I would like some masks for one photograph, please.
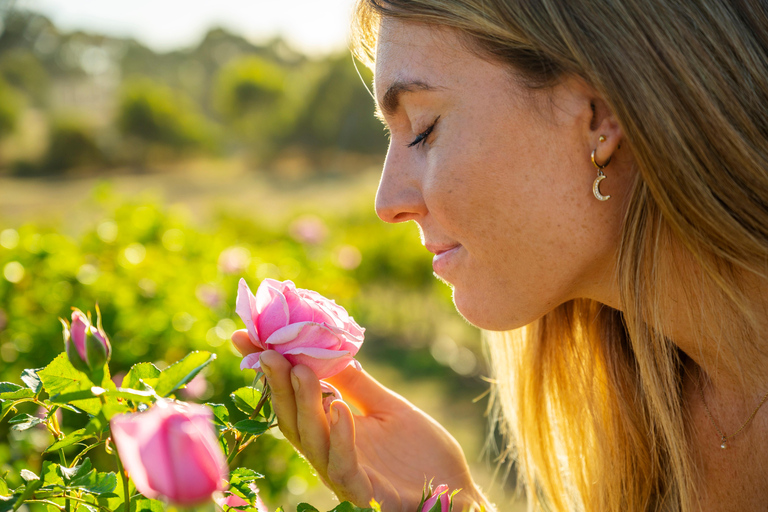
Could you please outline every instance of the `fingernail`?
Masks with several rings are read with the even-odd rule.
[[[299,392],[300,387],[300,383],[298,378],[297,378],[295,374],[291,373],[291,378],[292,386],[295,392]]]
[[[330,408],[331,424],[334,425],[338,422],[339,417],[339,413],[336,407],[331,406]]]

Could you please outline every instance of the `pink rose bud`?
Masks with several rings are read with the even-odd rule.
[[[92,325],[90,318],[77,308],[73,308],[71,327],[64,319],[60,319],[63,325],[63,333],[65,344],[65,350],[72,365],[79,370],[88,373],[99,370],[108,362],[111,355],[111,346],[107,337],[101,326],[100,312],[97,305],[97,326]]]
[[[424,503],[421,512],[450,512],[451,508],[449,490],[448,485],[443,484],[436,487],[428,499]]]
[[[244,321],[250,340],[258,351],[244,357],[240,367],[260,370],[260,352],[266,350],[277,350],[293,365],[302,364],[311,368],[320,379],[331,377],[350,365],[362,369],[354,357],[363,343],[364,329],[359,326],[343,307],[313,291],[296,288],[292,281],[281,282],[271,279],[264,279],[254,297],[244,279],[240,279],[235,311]]]
[[[210,499],[213,492],[226,489],[225,481],[228,477],[227,464],[218,441],[212,421],[212,411],[206,406],[164,400],[160,400],[148,411],[115,416],[110,422],[113,439],[124,467],[140,493],[154,499],[161,495],[174,503],[185,506],[196,504]]]

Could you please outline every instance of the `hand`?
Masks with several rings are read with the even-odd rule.
[[[335,400],[326,415],[323,408],[320,382],[310,368],[301,365],[291,368],[290,363],[277,351],[264,351],[261,356],[261,364],[272,391],[272,403],[281,432],[309,461],[325,483],[342,501],[346,500],[365,508],[372,498],[381,504],[384,512],[415,512],[420,500],[424,482],[434,478],[434,485],[447,484],[451,490],[463,489],[454,499],[454,509],[460,511],[482,503],[489,510],[487,503],[473,483],[462,449],[454,438],[437,422],[403,398],[380,384],[367,373],[350,367],[326,381],[337,388],[344,398],[360,410],[362,415],[353,415],[345,401]],[[233,345],[244,355],[255,351],[245,330],[234,332],[232,337]]]

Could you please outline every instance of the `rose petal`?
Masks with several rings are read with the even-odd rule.
[[[305,300],[293,290],[286,290],[284,293],[288,306],[289,310],[290,323],[312,321],[316,321],[316,309],[311,302]]]
[[[255,318],[256,327],[259,334],[259,338],[262,342],[269,338],[274,331],[288,325],[289,321],[289,312],[286,300],[280,289],[276,288],[270,284],[270,280],[265,279],[260,285],[256,294],[256,307],[258,314]]]
[[[157,497],[158,493],[150,486],[146,469],[142,462],[139,448],[146,432],[141,421],[134,421],[135,414],[125,414],[113,417],[110,423],[113,440],[116,446],[123,465],[139,492],[152,499]]]
[[[257,371],[261,371],[260,360],[260,356],[261,352],[257,352],[246,355],[242,360],[240,366],[241,370],[249,369],[253,369]]]
[[[255,346],[259,346],[260,342],[257,329],[254,320],[258,314],[256,308],[256,301],[245,280],[241,277],[238,287],[238,293],[236,301],[236,312],[244,322],[250,339]]]
[[[344,340],[325,325],[312,322],[302,322],[289,325],[275,332],[266,342],[269,347],[283,353],[298,347],[314,347],[336,351]]]

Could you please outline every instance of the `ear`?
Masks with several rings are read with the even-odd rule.
[[[613,113],[602,98],[593,96],[590,101],[590,105],[592,110],[592,117],[590,121],[589,132],[588,136],[592,147],[596,149],[595,156],[595,161],[600,164],[603,165],[611,159],[616,151],[620,148],[623,137],[623,132]]]

